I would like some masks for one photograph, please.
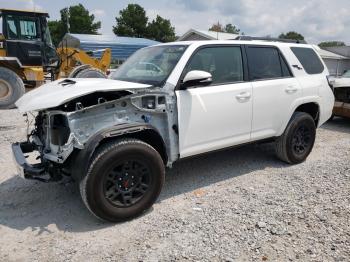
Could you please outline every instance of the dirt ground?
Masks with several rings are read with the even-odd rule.
[[[165,186],[159,199],[152,209],[139,218],[124,223],[114,224],[101,222],[91,215],[82,202],[77,185],[69,180],[49,184],[25,180],[19,177],[11,156],[10,144],[15,141],[23,140],[26,129],[24,119],[17,110],[0,111],[0,261],[181,261],[185,260],[196,261],[350,261],[350,121],[338,117],[318,130],[316,143],[313,151],[305,163],[294,166],[286,165],[275,158],[272,144],[251,145],[185,160],[178,163],[167,173]]]

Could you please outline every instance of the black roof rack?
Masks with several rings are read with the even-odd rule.
[[[276,42],[293,43],[297,43],[306,44],[308,43],[304,40],[285,39],[276,38],[266,37],[261,37],[243,36],[239,36],[234,40],[258,40],[269,41]]]

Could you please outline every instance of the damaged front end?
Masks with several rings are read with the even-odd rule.
[[[125,90],[102,92],[95,92],[78,97],[53,108],[40,110],[35,117],[34,129],[28,135],[27,141],[22,143],[16,143],[12,145],[13,154],[22,175],[28,179],[36,179],[44,182],[61,180],[64,174],[77,179],[85,174],[91,155],[98,146],[106,141],[123,136],[142,138],[147,140],[156,147],[163,151],[163,158],[166,165],[170,166],[178,157],[176,100],[174,94],[169,93],[160,88],[146,88],[135,91]],[[36,153],[36,163],[30,164],[27,157],[31,154]]]
[[[58,130],[54,130],[57,125],[57,117],[52,117],[51,113],[47,112],[39,112],[35,117],[34,128],[27,136],[27,141],[14,143],[12,147],[13,154],[17,164],[20,173],[24,178],[31,179],[36,179],[42,181],[56,181],[62,179],[60,169],[56,164],[64,162],[64,157],[59,154],[59,151],[64,152],[67,156],[73,151],[73,146],[69,151],[64,148],[56,151],[56,156],[53,162],[50,161],[50,154],[55,154],[51,148],[55,149],[54,145],[70,144],[66,137],[69,132],[69,128],[63,116],[59,116],[60,121],[65,124],[59,126]],[[24,114],[27,118],[28,128],[29,130],[29,125],[28,114]],[[50,140],[52,140],[52,147],[50,141]],[[60,131],[65,131],[63,132],[59,134]],[[67,141],[64,144],[63,141]]]

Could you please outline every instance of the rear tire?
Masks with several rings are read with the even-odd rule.
[[[124,139],[113,141],[103,145],[95,152],[90,162],[87,174],[80,182],[80,190],[83,201],[89,210],[97,217],[103,220],[113,222],[124,221],[138,216],[151,207],[158,197],[164,182],[164,178],[165,170],[163,160],[157,151],[149,145],[137,139]]]
[[[82,70],[81,70],[75,74],[74,78],[107,78],[107,75],[103,72],[100,70],[96,68],[88,67],[90,68],[86,68]]]
[[[315,123],[313,119],[309,114],[302,112],[295,112],[282,135],[276,139],[275,143],[276,153],[278,158],[287,163],[292,164],[297,164],[303,162],[308,156],[311,152],[315,141],[316,131]]]
[[[25,92],[25,90],[23,82],[19,76],[14,72],[4,67],[0,67],[0,109],[8,109],[13,108],[15,107],[15,103]]]

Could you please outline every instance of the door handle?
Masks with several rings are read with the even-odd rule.
[[[296,86],[290,85],[292,86],[289,86],[285,89],[286,93],[290,94],[294,93],[298,91],[298,88]]]
[[[236,98],[240,101],[244,101],[249,100],[249,99],[251,96],[252,95],[248,92],[243,92],[241,93],[237,95],[236,94]]]

